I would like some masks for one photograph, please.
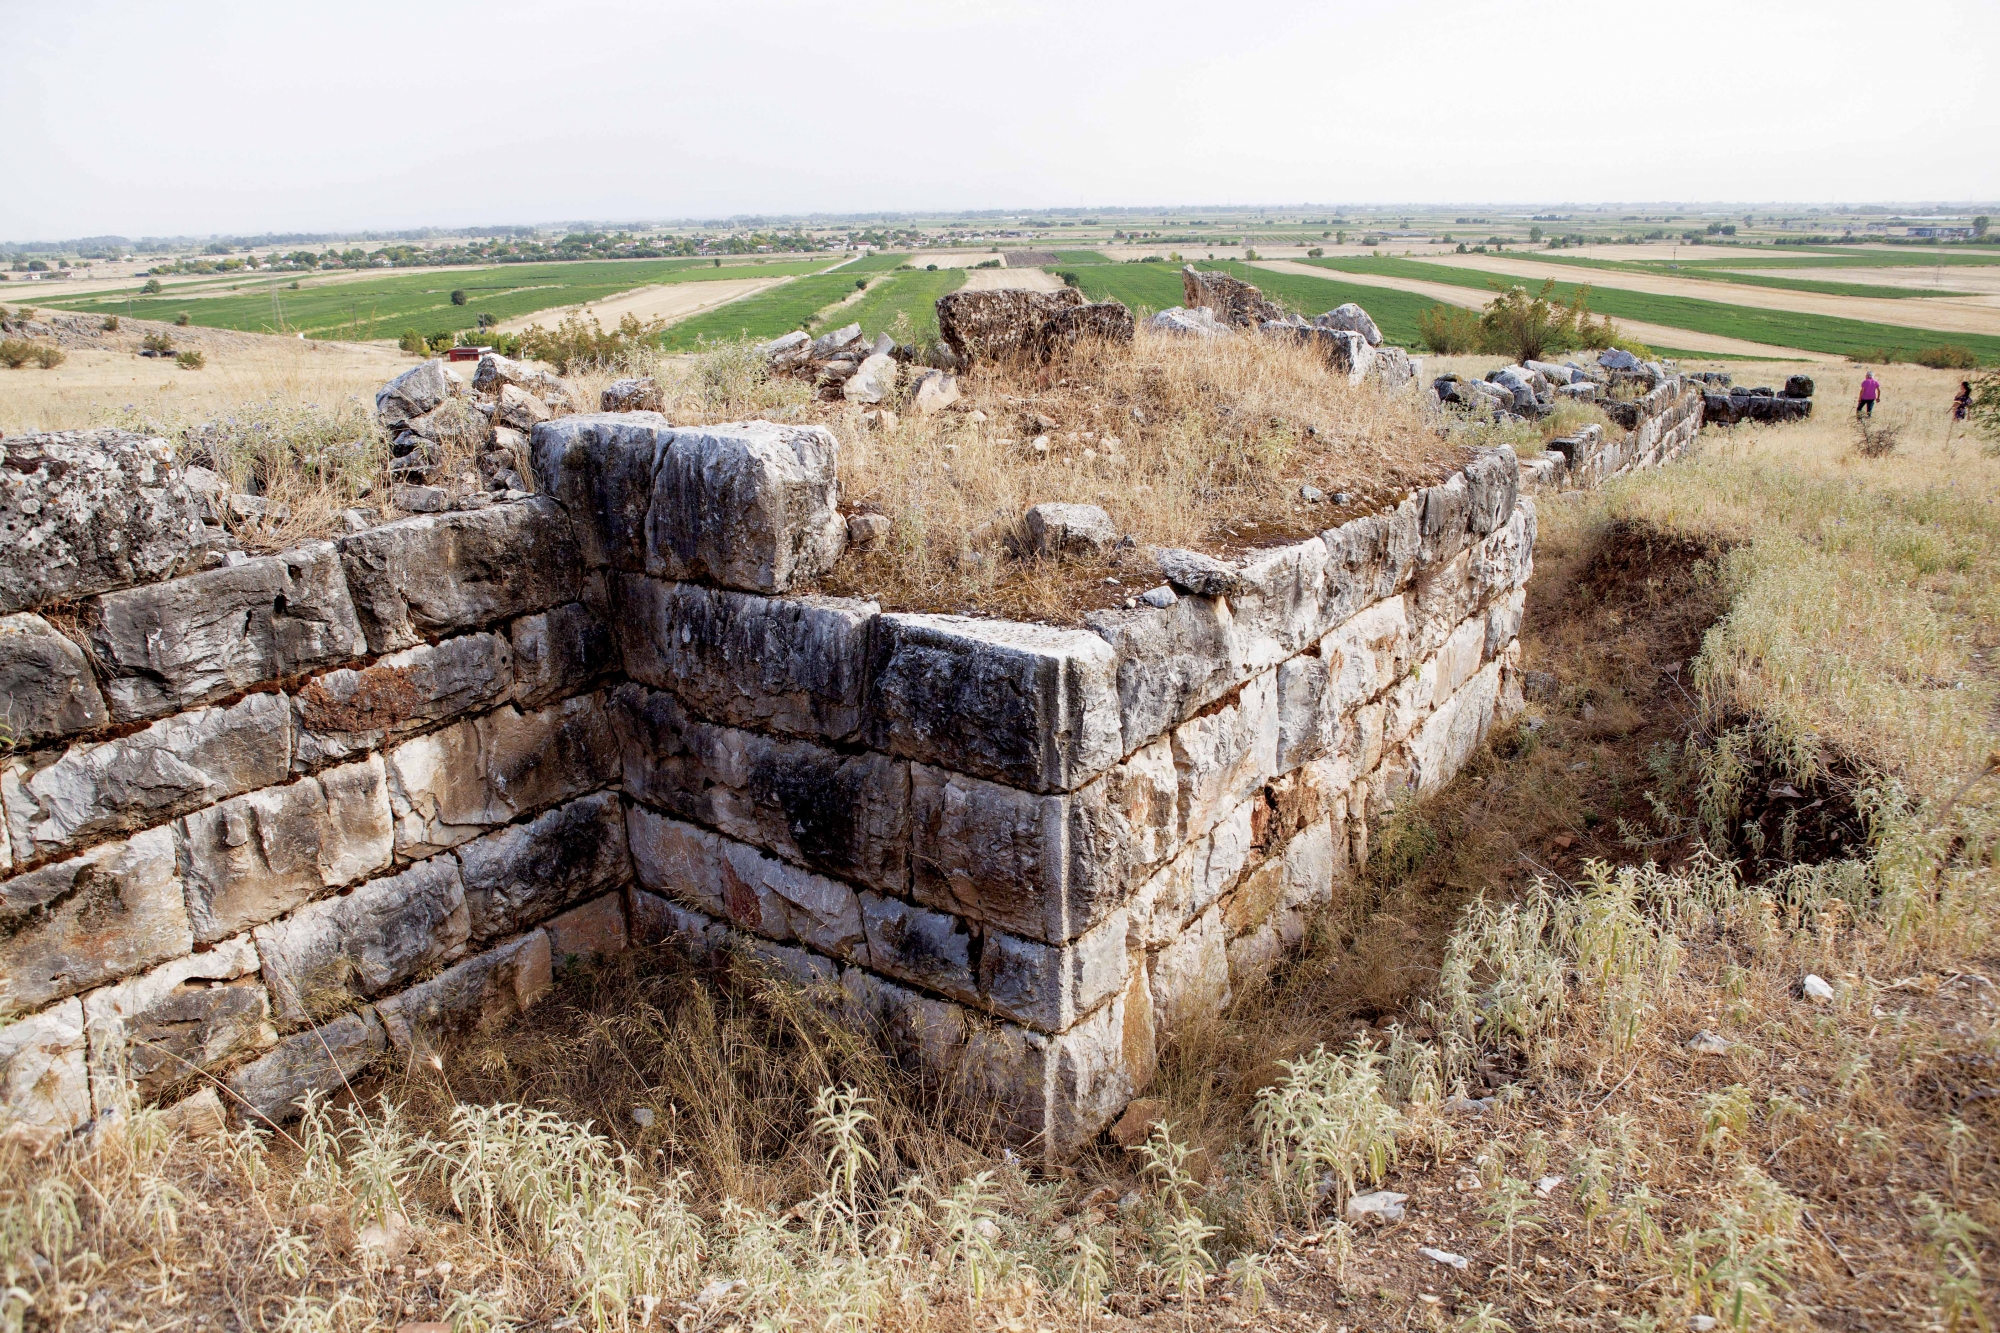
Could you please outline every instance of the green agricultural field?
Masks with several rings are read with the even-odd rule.
[[[1217,261],[1198,264],[1198,269],[1221,271],[1258,286],[1267,297],[1305,316],[1315,316],[1347,302],[1359,303],[1376,322],[1386,342],[1407,347],[1421,347],[1418,317],[1435,302],[1418,294],[1274,271],[1235,261]]]
[[[839,324],[858,322],[870,338],[885,332],[894,332],[893,326],[899,313],[908,316],[909,332],[904,339],[920,342],[935,338],[938,332],[935,303],[938,298],[958,288],[966,276],[965,270],[956,268],[893,274],[872,282],[863,297],[838,313]]]
[[[1788,346],[1831,355],[1873,358],[1885,350],[1899,349],[1905,354],[1927,347],[1953,343],[1971,349],[1983,364],[2000,363],[2000,336],[1934,331],[1824,315],[1752,308],[1702,299],[1641,293],[1612,287],[1591,286],[1589,305],[1600,314],[1777,346]],[[1340,271],[1371,273],[1487,291],[1506,281],[1498,276],[1413,259],[1331,258],[1299,262]],[[1554,292],[1565,301],[1574,297],[1579,284],[1557,282]]]
[[[1119,300],[1142,318],[1154,312],[1183,304],[1182,284],[1178,267],[1167,264],[1120,263],[1096,265],[1079,265],[1076,270],[1080,288],[1090,301]]]
[[[1565,267],[1598,269],[1603,271],[1654,274],[1730,284],[1840,296],[1880,298],[1966,297],[1977,293],[1947,289],[1892,287],[1887,285],[1776,277],[1766,273],[1707,266],[1699,267],[1662,261],[1615,261],[1556,255],[1544,252],[1519,254],[1521,259]]]
[[[860,274],[890,271],[906,263],[915,263],[914,257],[908,253],[886,253],[876,252],[841,264],[841,271],[852,274]]]
[[[1095,265],[1115,262],[1099,251],[1093,250],[1059,250],[1054,251],[1058,263],[1065,265]]]
[[[826,260],[725,264],[664,260],[527,264],[454,271],[423,270],[355,280],[303,280],[300,290],[291,290],[274,275],[231,295],[187,296],[168,291],[156,297],[99,295],[46,304],[73,311],[172,320],[184,311],[197,326],[264,332],[304,332],[308,337],[360,340],[395,338],[409,328],[429,336],[473,328],[480,313],[503,321],[549,309],[594,301],[641,286],[814,273],[826,268]],[[467,292],[466,305],[453,306],[449,293],[456,289]]]
[[[702,342],[729,341],[745,338],[765,341],[805,326],[814,314],[854,292],[854,269],[846,267],[830,272],[798,277],[745,298],[699,314],[668,328],[660,345],[669,350],[690,350]]]

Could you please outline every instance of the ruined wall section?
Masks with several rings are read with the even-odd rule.
[[[1704,420],[1704,397],[1699,386],[1674,375],[1634,402],[1635,423],[1630,429],[1608,438],[1601,426],[1586,426],[1572,435],[1553,440],[1544,455],[1521,463],[1524,482],[1540,490],[1593,489],[1625,473],[1674,461],[1692,447]]]
[[[545,499],[405,520],[266,558],[216,554],[209,569],[0,617],[0,684],[10,716],[0,782],[0,1008],[18,1018],[0,1029],[0,1096],[12,1125],[32,1134],[69,1130],[117,1109],[126,1080],[145,1099],[170,1099],[226,1080],[232,1106],[277,1116],[383,1055],[412,1059],[457,1030],[506,1019],[549,987],[551,966],[567,954],[623,945],[629,862],[606,693],[618,662],[599,587],[584,577],[567,514]],[[90,522],[115,542],[120,515],[105,509]],[[62,500],[16,490],[30,513]]]

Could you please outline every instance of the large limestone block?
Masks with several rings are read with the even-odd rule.
[[[1328,612],[1334,624],[1349,618],[1365,607],[1403,590],[1413,576],[1422,549],[1423,492],[1416,492],[1390,511],[1359,517],[1321,535],[1328,549]]]
[[[1020,1034],[1028,1077],[1017,1083],[1038,1094],[1036,1106],[1021,1106],[1028,1116],[1014,1122],[1019,1128],[1031,1130],[1034,1144],[1053,1159],[1071,1156],[1097,1137],[1139,1090],[1136,1071],[1153,1069],[1153,1024],[1131,1022],[1132,1001],[1122,994],[1061,1035],[1046,1037],[1030,1032]],[[968,1043],[968,1063],[985,1053],[977,1043]],[[996,1059],[991,1066],[997,1071],[1013,1072]]]
[[[897,985],[861,968],[850,966],[841,973],[841,986],[847,997],[847,1015],[907,1070],[918,1075],[928,1084],[936,1087],[959,1068],[965,1052],[968,1030],[968,1014],[961,1006]]]
[[[1511,446],[1503,445],[1497,448],[1477,450],[1474,457],[1464,468],[1469,493],[1468,528],[1474,536],[1483,536],[1500,528],[1511,515],[1519,493],[1519,463]]]
[[[1122,741],[1129,748],[1150,742],[1231,690],[1247,674],[1236,655],[1238,642],[1230,603],[1225,597],[1182,596],[1171,606],[1159,609],[1094,612],[1086,623],[1114,649]]]
[[[1212,1018],[1225,1010],[1231,997],[1227,947],[1228,936],[1220,907],[1212,907],[1196,918],[1178,937],[1149,960],[1150,997],[1157,1031],[1161,1036],[1171,1036],[1190,1023]]]
[[[628,818],[633,860],[639,882],[648,890],[698,908],[768,940],[798,941],[832,957],[865,959],[863,917],[856,894],[849,886],[791,865],[733,840],[635,805]]]
[[[1242,803],[1222,817],[1206,835],[1194,838],[1170,861],[1134,891],[1128,909],[1134,943],[1156,950],[1177,940],[1193,920],[1213,904],[1238,881],[1258,850],[1256,821],[1264,805],[1260,795]]]
[[[702,964],[727,947],[733,931],[726,924],[655,893],[634,886],[627,893],[630,938],[635,946],[666,946],[693,962]]]
[[[655,412],[576,414],[537,426],[531,440],[537,485],[571,515],[581,557],[591,566],[641,573],[646,567],[647,516],[653,502],[653,486],[661,460],[674,435],[665,417]]]
[[[618,628],[626,671],[636,680],[673,692],[697,712],[713,720],[766,731],[833,740],[849,739],[860,729],[869,664],[869,632],[879,610],[874,602],[823,597],[773,598],[622,575],[615,582],[619,604]]]
[[[1309,913],[1331,901],[1336,873],[1345,873],[1344,839],[1337,850],[1331,819],[1321,818],[1307,824],[1242,879],[1220,904],[1226,933],[1231,940],[1261,934],[1269,937],[1271,948],[1279,950],[1295,946],[1302,940]],[[1243,973],[1232,958],[1231,977],[1240,985]]]
[[[1263,554],[1239,568],[1240,590],[1229,598],[1232,613],[1233,657],[1245,673],[1261,672],[1304,650],[1338,622],[1339,601],[1329,596],[1330,557],[1323,539],[1316,538]]]
[[[398,855],[421,856],[464,842],[488,829],[607,785],[618,771],[618,748],[599,694],[574,697],[527,714],[508,706],[404,743],[388,753]]]
[[[1066,287],[1050,293],[1023,289],[969,290],[954,291],[938,299],[935,306],[941,337],[964,366],[981,359],[1004,361],[1041,355],[1049,323],[1064,311],[1085,304],[1081,291]]]
[[[859,899],[867,941],[866,963],[874,970],[919,985],[937,993],[975,1004],[980,1000],[977,971],[976,941],[960,918],[866,892]]]
[[[511,933],[537,923],[571,903],[631,879],[623,800],[614,792],[599,792],[583,797],[529,820],[464,844],[458,851],[473,940],[483,941]]]
[[[564,411],[573,410],[573,397],[568,383],[554,374],[528,363],[489,352],[480,358],[472,378],[472,388],[479,394],[501,394],[506,386],[513,386],[535,396],[551,407]]]
[[[1363,609],[1332,631],[1322,642],[1322,653],[1328,663],[1338,707],[1342,711],[1374,698],[1407,675],[1411,654],[1411,631],[1406,597],[1388,597]]]
[[[1068,944],[1055,945],[1029,940],[1001,931],[988,931],[981,940],[977,971],[979,995],[985,1009],[1042,1032],[1061,1032],[1123,989],[1128,974],[1127,919],[1122,909],[1109,915],[1101,924]]]
[[[73,997],[43,1011],[0,1026],[0,1132],[10,1136],[24,1130],[35,1138],[68,1132],[90,1119],[92,1112],[82,1005]]]
[[[427,414],[440,405],[450,396],[451,382],[442,359],[430,359],[399,375],[376,393],[375,402],[378,421],[393,430]]]
[[[647,522],[647,572],[661,577],[702,581],[750,592],[775,593],[832,568],[845,548],[846,524],[838,509],[837,442],[823,427],[750,422],[733,425],[677,429],[660,463]]]
[[[1340,719],[1328,661],[1316,651],[1301,654],[1278,665],[1275,676],[1278,704],[1278,772],[1289,772],[1332,751],[1336,743]]]
[[[1195,270],[1190,264],[1182,269],[1184,303],[1188,309],[1210,309],[1217,320],[1233,327],[1256,329],[1264,321],[1288,321],[1290,315],[1280,306],[1264,298],[1259,288],[1225,273]]]
[[[895,614],[878,617],[869,692],[868,733],[872,746],[928,763],[1041,792],[1072,789],[1118,761],[1123,754],[1113,651],[1105,641],[1090,632],[954,616]]]
[[[374,749],[390,739],[507,698],[515,692],[514,654],[507,637],[483,632],[456,636],[435,644],[423,644],[383,657],[367,667],[331,670],[304,683],[293,697],[299,728],[297,766],[308,769]]]
[[[386,1052],[387,1041],[383,1026],[372,1010],[364,1009],[334,1019],[281,1041],[273,1050],[237,1070],[228,1080],[234,1106],[253,1122],[278,1122],[297,1114],[306,1096],[314,1092],[326,1094],[348,1085]]]
[[[346,896],[312,902],[290,917],[253,931],[266,981],[282,1026],[289,1028],[352,1008],[354,1001],[378,995],[438,964],[451,962],[461,954],[469,936],[469,921],[458,864],[452,857],[437,857],[397,874],[366,882]]]
[[[166,718],[134,734],[98,744],[74,746],[53,762],[37,769],[19,761],[0,776],[15,859],[23,862],[54,853],[78,839],[156,824],[206,804],[284,780],[290,768],[292,736],[289,702],[280,694],[254,694],[231,706],[200,709]]]
[[[0,616],[115,588],[168,578],[196,567],[210,545],[196,495],[186,486],[167,441],[113,429],[18,435],[0,442],[0,606]]]
[[[27,746],[106,725],[110,720],[109,710],[82,649],[39,616],[22,613],[0,617],[0,728],[11,745]]]
[[[148,586],[103,594],[84,603],[83,618],[115,721],[130,721],[184,709],[256,684],[334,665],[367,651],[334,545],[315,541],[288,552]]]
[[[1279,714],[1276,672],[1267,672],[1246,683],[1234,698],[1182,724],[1172,734],[1173,759],[1179,776],[1179,797],[1184,835],[1191,838],[1200,836],[1278,772]]]
[[[702,721],[690,715],[674,695],[627,684],[614,695],[614,727],[623,742],[625,792],[634,798],[831,876],[897,893],[907,886],[909,841],[909,762],[870,752],[842,753],[806,740],[790,740]]]
[[[1426,674],[1433,686],[1432,707],[1440,706],[1477,671],[1485,659],[1486,616],[1473,616],[1464,621],[1452,632],[1427,669]]]
[[[337,545],[370,653],[383,654],[409,648],[424,640],[471,629],[577,600],[581,562],[568,517],[554,501],[541,498],[465,512],[425,515],[379,526],[342,538]]]
[[[1488,609],[1486,620],[1486,629],[1483,652],[1485,659],[1490,660],[1500,654],[1517,638],[1525,611],[1526,589],[1518,589]]]
[[[1468,522],[1472,512],[1472,493],[1466,474],[1460,471],[1442,482],[1425,488],[1417,493],[1422,502],[1418,563],[1420,567],[1429,567],[1449,561],[1467,546],[1471,538]]]
[[[243,1054],[268,1048],[277,1041],[264,988],[255,978],[260,962],[250,938],[245,934],[83,997],[93,1091],[98,1107],[115,1106],[125,1085],[147,1101],[159,1100],[213,1068]]]
[[[1151,866],[1164,861],[1177,845],[1179,825],[1177,782],[1169,745],[1164,740],[1144,748],[1074,794],[1036,794],[920,764],[911,765],[914,896],[926,905],[1048,943],[1067,943],[1107,917]]]
[[[523,708],[534,708],[577,691],[619,664],[618,645],[609,625],[580,601],[515,620],[509,630],[513,660],[515,704]]]
[[[30,1009],[118,978],[189,951],[193,945],[170,829],[157,827],[70,859],[0,881],[0,1000],[0,1012]]]
[[[559,965],[582,959],[605,957],[622,952],[628,947],[629,941],[625,896],[622,892],[612,892],[574,907],[548,921],[541,932],[547,936],[553,960]]]
[[[1501,661],[1489,661],[1425,719],[1410,738],[1414,783],[1421,792],[1434,791],[1452,778],[1464,765],[1490,730],[1498,703]]]
[[[491,1031],[518,1017],[549,991],[552,984],[552,955],[548,935],[534,930],[523,937],[463,961],[434,978],[380,1002],[375,1008],[391,1046],[405,1059],[420,1059],[445,1050],[452,1040],[470,1033]]]
[[[189,913],[198,942],[212,943],[273,919],[328,890],[351,883],[388,867],[393,851],[393,825],[384,764],[379,755],[327,770],[317,776],[239,796],[185,816],[178,828]]]

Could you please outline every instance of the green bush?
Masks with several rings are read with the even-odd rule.
[[[172,352],[174,346],[171,336],[163,331],[156,331],[145,336],[142,340],[142,348],[146,351],[158,355],[162,355]]]
[[[181,312],[175,317],[174,324],[183,327],[191,325],[191,316],[186,312]]]
[[[52,345],[45,345],[37,348],[35,358],[40,367],[45,370],[53,368],[66,360],[66,355],[58,348]]]
[[[937,271],[938,267],[935,263],[927,264],[925,271],[933,272]]]
[[[856,289],[865,289],[868,284],[868,279],[864,277],[855,279],[854,285]]]
[[[102,323],[102,330],[108,332],[113,332],[118,330],[120,326],[120,320],[118,316],[114,315],[110,315],[105,317]]]
[[[175,364],[180,368],[186,370],[197,370],[205,367],[205,356],[200,350],[187,350],[179,353],[175,356]]]
[[[463,289],[453,289],[449,295],[450,303],[454,306],[463,306],[467,304],[467,292]]]
[[[421,356],[428,350],[428,342],[420,332],[413,328],[406,328],[400,336],[398,346],[403,352]]]
[[[0,363],[17,370],[37,355],[35,345],[28,340],[8,338],[0,341]]]
[[[1418,320],[1420,334],[1429,350],[1440,355],[1457,355],[1475,351],[1481,340],[1480,318],[1474,311],[1437,303],[1421,313]]]
[[[1592,320],[1587,309],[1589,287],[1581,287],[1570,304],[1554,298],[1555,282],[1552,278],[1532,297],[1524,286],[1511,286],[1492,301],[1479,319],[1482,350],[1513,357],[1517,363],[1573,348],[1601,348],[1612,344],[1619,335],[1608,319]]]
[[[163,287],[157,278],[149,278],[140,290],[142,295],[159,295]]]
[[[1977,358],[1969,348],[1954,344],[1942,344],[1921,349],[1913,356],[1917,364],[1933,369],[1972,369],[1977,367]]]
[[[1315,258],[1323,257],[1324,253],[1324,249],[1320,247],[1313,247],[1307,251],[1308,257]]]
[[[653,343],[665,328],[663,319],[641,324],[635,315],[627,313],[614,330],[605,331],[595,316],[569,315],[552,333],[534,325],[521,337],[521,355],[551,363],[562,375],[584,367],[609,364],[644,345]]]
[[[1072,271],[1062,271],[1058,275],[1067,287],[1080,287],[1080,280],[1079,275]]]

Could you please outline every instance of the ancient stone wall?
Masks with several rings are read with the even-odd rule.
[[[1532,565],[1536,512],[1522,485],[1583,486],[1678,454],[1700,422],[1700,398],[1672,383],[1646,399],[1639,428],[1618,442],[1586,437],[1528,465],[1495,451],[1395,507],[1241,562],[1074,629],[915,613],[792,592],[841,553],[832,439],[821,430],[758,424],[678,430],[649,411],[562,417],[534,428],[537,498],[405,520],[274,556],[96,592],[62,604],[63,630],[31,610],[0,619],[0,672],[15,743],[0,773],[0,1006],[23,1016],[0,1030],[0,1097],[26,1130],[68,1131],[114,1108],[124,1081],[157,1100],[226,1082],[234,1107],[277,1117],[380,1059],[417,1059],[454,1033],[504,1022],[546,990],[561,958],[671,939],[694,954],[741,947],[820,991],[917,1067],[990,1096],[1014,1137],[1060,1153],[1089,1138],[1149,1083],[1162,1042],[1267,968],[1365,860],[1371,821],[1398,798],[1445,782],[1519,701],[1517,633]]]

